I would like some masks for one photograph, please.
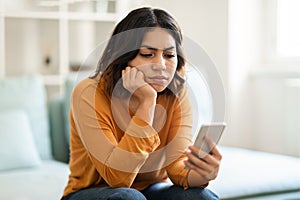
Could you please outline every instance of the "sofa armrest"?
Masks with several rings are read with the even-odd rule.
[[[50,132],[52,147],[52,152],[54,159],[60,161],[64,162],[68,162],[69,158],[69,143],[67,140],[65,132],[66,130],[66,123],[69,123],[65,120],[64,115],[64,97],[62,96],[58,96],[53,98],[49,101],[48,108],[49,108]]]

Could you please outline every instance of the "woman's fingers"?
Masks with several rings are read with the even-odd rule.
[[[146,84],[144,80],[144,76],[143,73],[134,67],[135,68],[127,67],[122,71],[123,86],[132,93],[134,93],[134,91],[143,86]]]
[[[202,151],[198,148],[194,146],[190,146],[188,151],[186,151],[186,154],[188,158],[189,159],[185,161],[186,166],[192,170],[196,171],[196,172],[202,176],[207,180],[212,180],[216,178],[219,170],[220,162],[222,157],[220,153],[216,147],[213,148],[211,153],[209,154]]]
[[[199,167],[200,168],[204,169],[209,167],[207,162],[205,160],[201,159],[199,159],[198,155],[195,154],[191,152],[188,152],[187,155],[189,162],[190,162]]]
[[[142,72],[138,70],[137,69],[136,78],[137,79],[140,81],[142,81],[140,80],[144,81],[144,76],[143,72]]]
[[[200,149],[193,145],[188,147],[191,152],[196,155],[200,158],[203,158],[207,156],[209,154],[205,152],[200,150]]]
[[[196,165],[196,163],[191,162],[190,158],[189,160],[185,160],[184,163],[188,168],[189,169],[193,170],[200,175],[207,181],[208,181],[212,180],[216,178],[218,173],[218,168],[212,167],[208,165],[203,161],[202,162],[203,165],[201,165],[206,167],[200,167],[199,162],[200,164],[199,160]]]
[[[221,161],[222,160],[222,156],[217,147],[216,145],[213,149],[212,147],[211,153],[217,160]]]
[[[148,98],[152,100],[155,99],[156,99],[157,94],[155,90],[147,83],[145,82],[144,77],[144,73],[136,67],[126,67],[125,70],[122,70],[122,74],[123,84],[124,88],[128,90],[129,92],[135,96],[141,101],[143,101]]]
[[[135,68],[131,68],[129,71],[130,76],[130,80],[135,81],[136,79],[137,69]]]
[[[189,146],[190,151],[195,155],[199,156],[198,157],[206,162],[214,165],[219,164],[220,161],[222,157],[216,146],[215,146],[209,154],[203,151],[202,151],[198,148],[194,146]]]

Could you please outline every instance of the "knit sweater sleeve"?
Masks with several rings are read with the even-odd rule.
[[[186,189],[189,187],[188,182],[188,176],[189,170],[184,169],[184,165],[183,160],[187,159],[184,153],[188,146],[192,144],[192,109],[187,90],[185,87],[184,90],[174,103],[173,108],[174,108],[171,128],[170,128],[168,137],[167,156],[167,160],[168,164],[166,169],[169,177],[174,184],[184,187]]]
[[[110,108],[111,104],[105,93],[98,88],[96,84],[86,86],[85,84],[81,84],[73,91],[71,107],[72,106],[74,122],[79,136],[88,154],[96,169],[105,182],[112,187],[131,187],[132,184],[139,170],[143,165],[147,159],[150,153],[154,151],[159,146],[160,142],[158,134],[154,128],[141,119],[135,116],[131,118],[128,124],[125,128],[124,133],[121,137],[117,137],[120,131],[113,125],[114,119]]]

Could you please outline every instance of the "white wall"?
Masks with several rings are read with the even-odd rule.
[[[300,139],[298,125],[300,117],[299,108],[297,101],[300,88],[300,76],[295,69],[288,71],[290,67],[286,64],[280,66],[272,64],[269,56],[275,51],[269,48],[276,42],[275,37],[276,35],[274,25],[276,17],[275,12],[271,13],[274,8],[274,1],[270,0],[260,1],[262,0],[229,0],[229,66],[228,71],[229,77],[229,93],[228,130],[230,137],[226,137],[224,141],[225,144],[276,153],[286,154],[296,156],[300,156]],[[293,85],[290,84],[292,78]]]
[[[253,105],[252,107],[253,97],[251,87],[248,80],[251,67],[256,66],[261,63],[262,57],[262,50],[261,46],[262,38],[262,9],[261,0],[229,0],[229,41],[230,45],[229,52],[229,94],[228,127],[228,131],[231,137],[227,137],[225,143],[231,145],[252,148],[255,142],[253,131],[254,131],[253,114]]]

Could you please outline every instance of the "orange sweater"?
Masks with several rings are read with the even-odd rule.
[[[140,190],[144,189],[151,184],[156,182],[165,181],[169,178],[175,184],[188,189],[188,184],[187,179],[189,170],[185,170],[183,160],[187,158],[183,153],[188,146],[192,144],[192,112],[186,89],[182,93],[178,99],[175,95],[168,95],[163,94],[158,96],[155,112],[153,126],[149,125],[141,119],[135,116],[133,112],[128,109],[128,101],[115,98],[110,98],[101,85],[96,80],[87,78],[79,83],[74,89],[72,97],[70,116],[70,127],[71,131],[70,148],[71,152],[69,165],[70,169],[69,181],[64,191],[63,197],[82,188],[107,186],[116,187],[131,187]]]

